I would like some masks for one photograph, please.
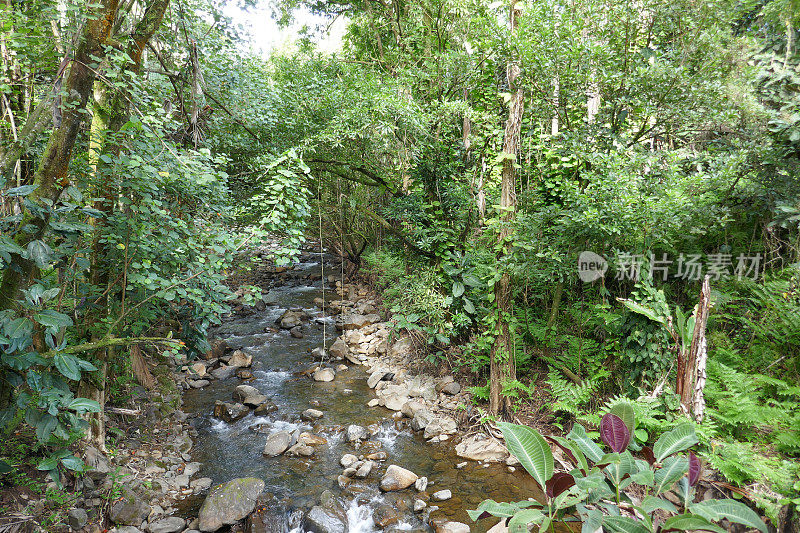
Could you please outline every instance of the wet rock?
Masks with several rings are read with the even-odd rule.
[[[340,325],[342,329],[347,330],[360,329],[375,323],[380,322],[380,316],[376,314],[363,315],[355,314],[348,314],[341,317]]]
[[[117,527],[111,530],[112,533],[142,533],[141,530],[135,527],[131,526],[120,526],[122,527]]]
[[[436,418],[434,414],[427,409],[418,409],[415,413],[411,423],[412,428],[416,431],[421,431],[425,429],[430,422]]]
[[[487,531],[487,533],[508,533],[508,529],[506,525],[506,519],[504,518],[500,520],[500,521]]]
[[[386,372],[382,370],[378,370],[373,372],[370,376],[367,381],[367,385],[371,388],[375,388],[377,384],[381,381]]]
[[[301,417],[303,420],[310,421],[318,420],[324,416],[324,414],[322,411],[315,409],[307,409],[302,413]]]
[[[265,485],[264,481],[256,478],[238,478],[215,487],[206,498],[199,511],[199,530],[206,532],[216,531],[225,525],[231,525],[246,517],[254,510],[257,498],[263,490]]]
[[[355,455],[349,454],[344,454],[340,460],[341,466],[345,468],[349,468],[359,460]]]
[[[368,477],[373,468],[375,464],[373,461],[367,460],[359,467],[355,473],[355,477],[362,479]]]
[[[80,530],[87,524],[88,520],[88,513],[83,509],[75,508],[70,510],[67,514],[67,522],[69,526],[72,530]]]
[[[294,338],[302,339],[304,336],[302,329],[302,326],[296,326],[290,330],[290,335]]]
[[[258,415],[262,415],[270,413],[279,410],[276,404],[269,400],[267,400],[261,404],[254,409],[254,414]]]
[[[234,404],[217,400],[215,403],[214,412],[213,411],[214,416],[223,420],[226,422],[231,423],[244,417],[249,413],[249,409],[244,405],[237,403]]]
[[[429,439],[443,435],[449,435],[457,433],[457,424],[452,418],[445,416],[441,417],[435,417],[429,421],[424,430],[424,438]]]
[[[298,440],[300,443],[310,446],[316,446],[323,445],[327,444],[327,439],[318,435],[313,434],[306,432],[304,432],[299,435]]]
[[[394,465],[390,465],[381,480],[380,485],[380,489],[385,492],[402,490],[414,484],[418,477],[416,474],[404,468]]]
[[[294,456],[299,456],[308,457],[314,455],[314,450],[311,446],[298,442],[298,443],[290,447],[286,452],[287,455]]]
[[[314,381],[321,382],[328,382],[332,381],[335,377],[335,373],[333,369],[329,368],[320,368],[314,372],[312,376]]]
[[[290,330],[296,327],[301,325],[302,321],[301,320],[302,314],[295,311],[287,310],[277,321],[282,329]]]
[[[206,387],[206,386],[210,385],[210,381],[205,379],[200,379],[202,380],[193,380],[189,382],[190,387],[193,388],[197,389]]]
[[[420,492],[421,492],[425,491],[428,485],[428,481],[427,477],[419,477],[415,482],[415,489]]]
[[[185,521],[183,518],[175,517],[169,517],[149,523],[146,529],[151,533],[179,533],[185,529]]]
[[[275,457],[285,452],[289,447],[292,441],[291,434],[287,431],[279,431],[270,435],[269,435],[263,451],[263,455],[269,457]]]
[[[457,455],[464,458],[477,461],[490,462],[504,462],[509,455],[507,448],[501,443],[483,434],[476,434],[461,441],[455,448]]]
[[[314,506],[305,517],[305,529],[314,533],[346,533],[346,524],[339,518],[334,515],[331,511],[319,506]]]
[[[372,517],[375,524],[382,529],[398,522],[399,518],[395,510],[390,505],[382,504],[373,511]]]
[[[202,492],[211,488],[213,482],[211,478],[203,477],[205,478],[199,478],[190,482],[190,486],[194,491],[198,492]]]
[[[342,359],[346,356],[348,352],[348,348],[347,344],[342,337],[338,337],[334,343],[329,347],[328,351],[331,356],[337,359]]]
[[[223,365],[218,368],[211,371],[211,375],[216,379],[221,380],[227,379],[234,375],[238,367]]]
[[[234,398],[241,401],[245,406],[256,407],[263,404],[267,401],[267,397],[259,392],[256,388],[249,385],[238,385],[235,389],[233,394]]]
[[[233,352],[230,360],[228,362],[228,366],[236,368],[251,367],[253,359],[252,355],[247,354],[241,350],[237,350]]]
[[[436,533],[470,533],[470,527],[464,523],[456,522],[446,522],[437,525],[435,529]]]
[[[195,362],[190,367],[190,374],[197,377],[201,377],[205,376],[207,372],[206,365],[201,362]]]
[[[253,372],[247,369],[240,369],[236,371],[236,375],[239,379],[246,380],[252,380],[254,377]]]
[[[401,407],[401,412],[405,417],[413,419],[417,411],[425,409],[425,404],[419,401],[409,400]]]
[[[347,442],[351,443],[355,443],[368,438],[368,434],[367,429],[362,426],[356,425],[348,425],[346,432],[346,438]]]
[[[434,501],[444,501],[448,500],[452,498],[452,494],[450,490],[444,489],[446,490],[441,490],[433,493],[431,496]]]
[[[112,504],[109,514],[109,518],[116,524],[121,525],[140,526],[149,515],[152,507],[146,503],[143,497],[132,490],[128,487],[123,485],[121,489],[122,494],[120,498]]]

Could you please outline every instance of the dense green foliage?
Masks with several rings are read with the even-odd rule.
[[[221,282],[239,263],[235,251],[268,236],[284,239],[274,261],[290,263],[309,234],[343,257],[348,273],[366,276],[381,289],[398,331],[412,332],[428,362],[445,363],[468,380],[483,423],[497,417],[488,407],[494,358],[515,361],[516,377],[500,383],[518,416],[550,409],[546,419],[555,430],[594,426],[621,399],[631,403],[639,421],[631,443],[651,446],[686,417],[676,394],[677,354],[691,351],[702,274],[711,274],[712,302],[706,330],[708,358],[704,416],[695,417],[699,455],[733,484],[748,485],[770,517],[800,497],[796,460],[800,452],[800,220],[797,13],[791,0],[496,2],[477,0],[414,0],[387,2],[285,0],[272,5],[282,20],[290,20],[298,8],[349,21],[340,52],[318,53],[313,34],[269,58],[245,52],[245,37],[212,1],[127,3],[114,14],[113,33],[93,50],[83,104],[63,88],[82,70],[62,57],[81,53],[101,4],[39,0],[0,6],[4,55],[0,92],[0,270],[11,293],[0,295],[0,424],[9,432],[25,427],[36,435],[37,464],[52,474],[82,468],[69,452],[104,407],[89,395],[108,386],[105,377],[131,368],[130,345],[144,345],[152,353],[187,359],[206,349],[206,332],[225,310],[231,292]],[[605,276],[585,283],[578,276],[578,257],[585,250],[602,255],[609,263]],[[518,154],[503,151],[515,90],[523,91]],[[147,10],[164,9],[153,34],[137,49]],[[512,208],[499,207],[510,162],[515,174]],[[59,156],[65,171],[51,168],[47,154],[66,143]],[[503,276],[510,278],[511,301],[497,302]],[[507,324],[511,354],[494,349]],[[517,66],[520,73],[513,88],[508,73]]]

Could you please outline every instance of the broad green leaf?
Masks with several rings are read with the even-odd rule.
[[[73,455],[69,455],[60,459],[61,463],[68,469],[73,471],[80,472],[84,470],[85,466],[81,459]]]
[[[668,490],[681,478],[688,472],[689,464],[687,457],[671,457],[666,460],[661,468],[654,473],[654,493],[657,495]]]
[[[625,401],[620,401],[611,408],[609,412],[619,417],[623,421],[630,432],[633,436],[635,429],[635,413],[632,405]]]
[[[17,318],[6,324],[4,328],[7,336],[11,339],[26,337],[32,333],[33,329],[33,325],[31,321],[26,318]]]
[[[452,295],[455,297],[460,297],[464,294],[465,290],[465,287],[463,283],[457,281],[453,283],[452,290]]]
[[[67,327],[72,325],[73,323],[72,319],[67,315],[53,310],[43,310],[43,311],[34,315],[34,319],[40,324],[48,328],[56,330],[62,327]]]
[[[618,298],[618,300],[629,309],[634,312],[642,315],[650,319],[663,325],[666,325],[666,318],[660,315],[654,310],[631,300]]]
[[[603,526],[605,530],[611,533],[650,533],[650,531],[642,521],[634,520],[633,518],[620,516],[603,516]]]
[[[8,473],[13,471],[13,467],[11,465],[4,461],[0,460],[0,474],[3,474]]]
[[[91,412],[93,413],[100,412],[101,408],[99,403],[93,400],[85,398],[74,398],[67,406],[67,408],[79,412]]]
[[[528,533],[528,524],[539,524],[546,516],[540,511],[536,509],[524,509],[515,514],[509,521],[507,526],[509,533]]]
[[[677,513],[677,509],[673,503],[667,500],[650,495],[649,495],[641,502],[641,507],[645,514],[649,515],[658,510],[664,510],[673,513]]]
[[[767,529],[764,523],[758,515],[749,507],[741,502],[730,499],[722,499],[718,500],[710,500],[690,505],[690,511],[695,514],[702,516],[711,521],[718,521],[725,517],[730,521],[754,528],[766,533]]]
[[[581,470],[586,475],[589,470],[589,466],[584,454],[574,441],[558,436],[551,437],[559,444],[570,451],[576,459],[577,463],[575,466]]]
[[[51,248],[41,240],[34,240],[29,243],[27,247],[27,254],[29,259],[33,261],[40,268],[41,268],[49,264],[53,252]]]
[[[724,529],[711,523],[706,519],[702,517],[689,514],[684,514],[669,518],[662,526],[662,531],[666,533],[670,531],[709,531],[717,533],[726,533]]]
[[[698,443],[698,440],[695,431],[694,425],[690,423],[684,423],[664,434],[657,440],[653,447],[653,452],[658,462],[662,462],[667,457],[671,455],[685,450]]]
[[[58,458],[54,457],[48,457],[40,462],[37,467],[38,470],[43,471],[50,471],[56,469],[58,464]]]
[[[7,197],[13,197],[26,196],[38,188],[38,185],[24,185],[19,187],[9,188],[2,194]]]
[[[48,440],[58,424],[58,419],[54,416],[48,413],[46,413],[38,420],[35,426],[35,432],[38,441],[44,443]]]
[[[541,487],[545,487],[546,482],[551,478],[554,472],[554,459],[549,446],[543,437],[531,427],[502,422],[498,423],[510,451],[521,463],[526,470],[531,474]]]
[[[573,441],[589,459],[596,463],[602,458],[604,454],[601,448],[589,438],[583,426],[579,424],[575,424],[567,437]]]
[[[518,507],[512,504],[504,502],[499,503],[490,499],[482,501],[475,510],[467,510],[468,514],[473,521],[478,520],[483,513],[487,512],[493,516],[503,518],[507,518],[512,516],[519,510]]]
[[[81,375],[80,369],[75,357],[70,354],[62,353],[57,353],[53,358],[54,364],[60,373],[69,379],[76,381],[80,379]]]

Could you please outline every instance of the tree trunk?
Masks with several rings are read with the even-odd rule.
[[[505,127],[503,151],[506,156],[503,161],[500,202],[502,225],[497,238],[502,250],[498,253],[498,262],[503,270],[501,278],[494,286],[495,302],[498,312],[495,341],[490,354],[490,413],[495,416],[510,413],[511,398],[502,396],[503,385],[516,379],[516,368],[509,323],[511,311],[512,289],[510,276],[507,264],[511,254],[511,224],[515,216],[516,198],[515,190],[516,164],[520,149],[520,138],[524,101],[522,88],[516,85],[516,81],[520,74],[519,64],[512,61],[507,64],[507,78],[509,89],[512,95],[509,105],[509,114]],[[516,29],[518,12],[517,5],[518,0],[511,0],[509,22],[511,33]]]
[[[34,184],[39,187],[27,198],[34,202],[48,201],[55,202],[69,182],[68,168],[74,146],[81,126],[84,120],[86,106],[95,75],[96,59],[104,55],[103,45],[108,39],[118,6],[119,0],[102,0],[89,10],[89,17],[84,25],[74,59],[69,62],[67,79],[63,84],[64,100],[60,125],[53,130],[34,177]],[[14,307],[18,292],[29,280],[35,269],[33,262],[14,253],[11,265],[5,270],[0,288],[0,310]],[[35,229],[32,233],[18,231],[15,240],[22,248],[26,248],[29,243],[42,237],[49,222],[49,216],[37,216],[25,209],[19,228],[31,223]]]
[[[693,413],[695,418],[699,421],[703,418],[705,406],[703,393],[706,379],[706,370],[707,352],[706,329],[710,306],[710,278],[707,274],[702,284],[700,299],[695,311],[695,325],[691,344],[685,362],[683,375],[679,375],[677,379],[682,380],[680,395],[682,408],[688,413]]]

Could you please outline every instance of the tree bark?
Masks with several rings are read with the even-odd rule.
[[[507,383],[516,380],[516,367],[509,324],[511,310],[512,286],[507,264],[511,254],[511,224],[515,216],[516,200],[515,188],[516,180],[516,163],[520,149],[521,124],[524,106],[523,89],[515,83],[520,74],[520,67],[515,61],[509,61],[506,71],[509,91],[512,95],[509,105],[509,114],[505,127],[503,151],[506,156],[503,161],[500,202],[502,225],[497,237],[501,250],[498,255],[498,264],[502,265],[503,271],[500,279],[494,286],[495,303],[498,312],[496,331],[497,335],[490,353],[490,413],[495,416],[511,413],[511,398],[502,395],[503,386]],[[513,33],[517,25],[518,10],[517,5],[518,0],[511,0],[509,16],[510,31]]]
[[[706,330],[710,306],[710,278],[707,274],[702,284],[700,299],[695,311],[695,325],[691,344],[687,356],[683,374],[678,377],[683,380],[681,388],[681,404],[686,413],[692,413],[697,420],[701,421],[704,415],[705,404],[704,399],[704,390],[706,379],[706,371],[707,351]]]
[[[72,153],[80,128],[84,121],[86,105],[95,75],[96,58],[104,56],[103,44],[108,40],[118,6],[119,0],[102,0],[89,10],[89,17],[84,25],[74,58],[69,63],[68,73],[63,87],[64,103],[60,125],[53,130],[34,177],[34,184],[39,187],[27,198],[36,203],[47,201],[55,202],[69,182],[68,169]],[[28,282],[35,270],[35,263],[14,253],[11,264],[4,273],[0,289],[0,310],[14,307],[18,292]],[[29,243],[42,237],[49,222],[49,215],[37,216],[25,209],[19,228],[29,224],[36,229],[31,233],[18,231],[14,241],[25,249]]]

